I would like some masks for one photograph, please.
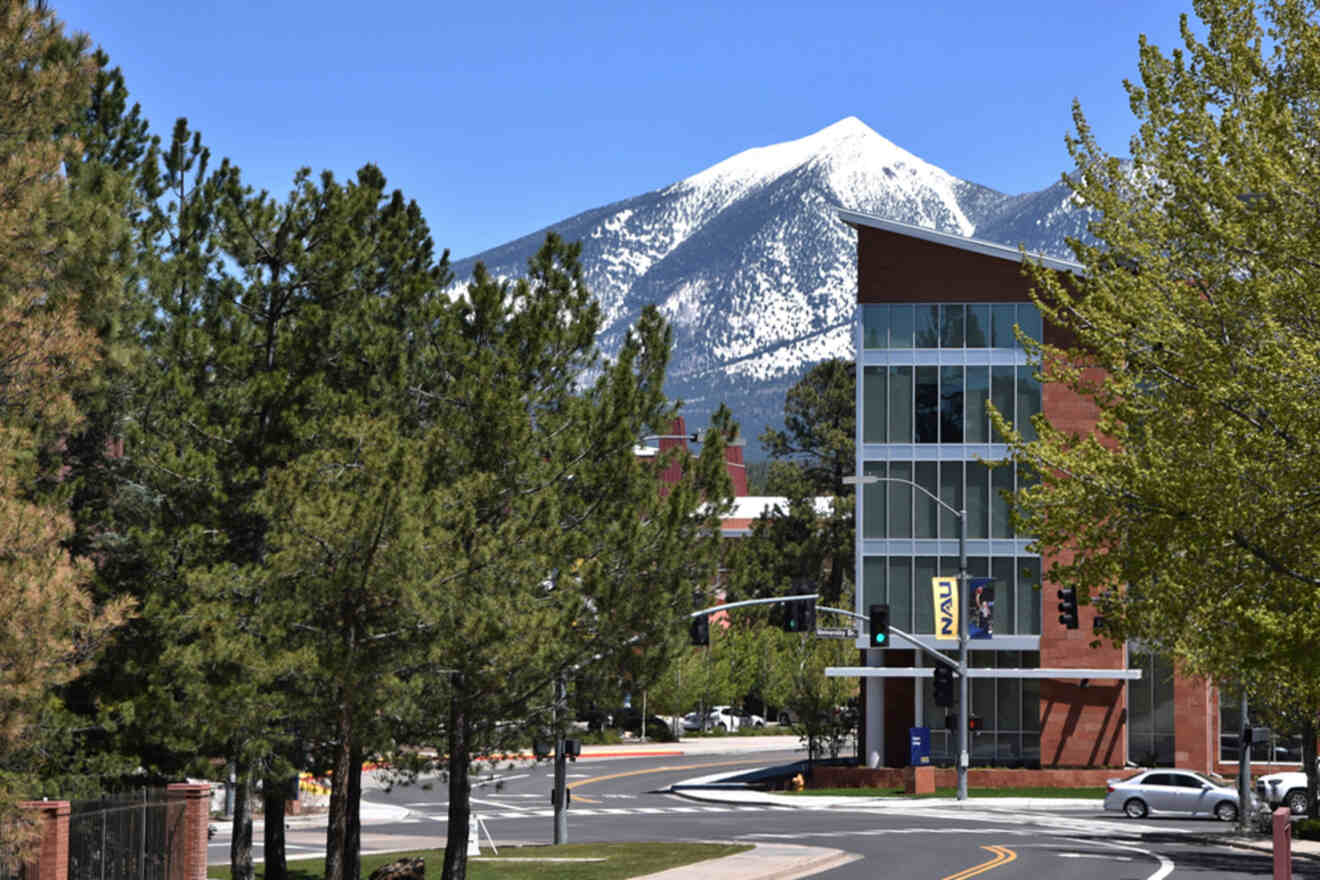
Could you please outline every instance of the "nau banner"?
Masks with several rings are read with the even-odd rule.
[[[993,616],[995,597],[994,579],[989,578],[971,578],[969,584],[969,603],[967,607],[969,639],[990,639],[993,635]]]
[[[936,639],[957,639],[959,634],[959,613],[957,579],[952,577],[934,577],[932,581],[935,633]]]

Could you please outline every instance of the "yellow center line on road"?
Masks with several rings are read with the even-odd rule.
[[[1005,847],[996,845],[980,847],[994,854],[993,858],[986,862],[945,877],[941,880],[965,880],[1015,860],[1017,855],[1014,851]]]

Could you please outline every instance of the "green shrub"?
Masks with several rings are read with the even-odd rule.
[[[1292,834],[1294,838],[1306,840],[1320,840],[1320,818],[1308,818],[1292,823]]]

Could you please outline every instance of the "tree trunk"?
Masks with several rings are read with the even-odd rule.
[[[1317,778],[1320,773],[1316,761],[1317,755],[1316,744],[1317,728],[1315,716],[1308,714],[1302,723],[1302,761],[1307,781],[1306,789],[1307,793],[1307,816],[1316,817],[1317,797]]]
[[[288,787],[287,780],[277,779],[268,774],[263,780],[264,850],[264,880],[288,880],[285,841],[285,801]]]
[[[353,730],[351,701],[346,691],[341,693],[335,750],[335,759],[332,774],[327,833],[325,868],[325,880],[348,880],[347,865],[347,842],[349,830],[349,800],[352,772],[352,742]]]
[[[447,834],[442,880],[466,880],[466,862],[468,842],[470,831],[470,792],[468,775],[469,757],[469,734],[466,715],[460,707],[461,695],[456,693],[451,699],[451,705],[448,744],[449,758],[449,800]]]
[[[230,854],[232,880],[253,880],[254,874],[252,846],[253,826],[252,809],[253,769],[249,761],[240,758],[235,763],[235,785],[233,819]]]
[[[350,771],[348,779],[348,814],[346,823],[347,831],[345,845],[345,880],[360,880],[361,874],[360,856],[361,852],[361,834],[360,811],[362,784],[363,751],[360,743],[354,742],[350,752]]]

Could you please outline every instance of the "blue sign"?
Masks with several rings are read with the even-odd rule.
[[[926,727],[914,727],[909,729],[910,737],[910,766],[916,767],[930,765],[930,729]]]

